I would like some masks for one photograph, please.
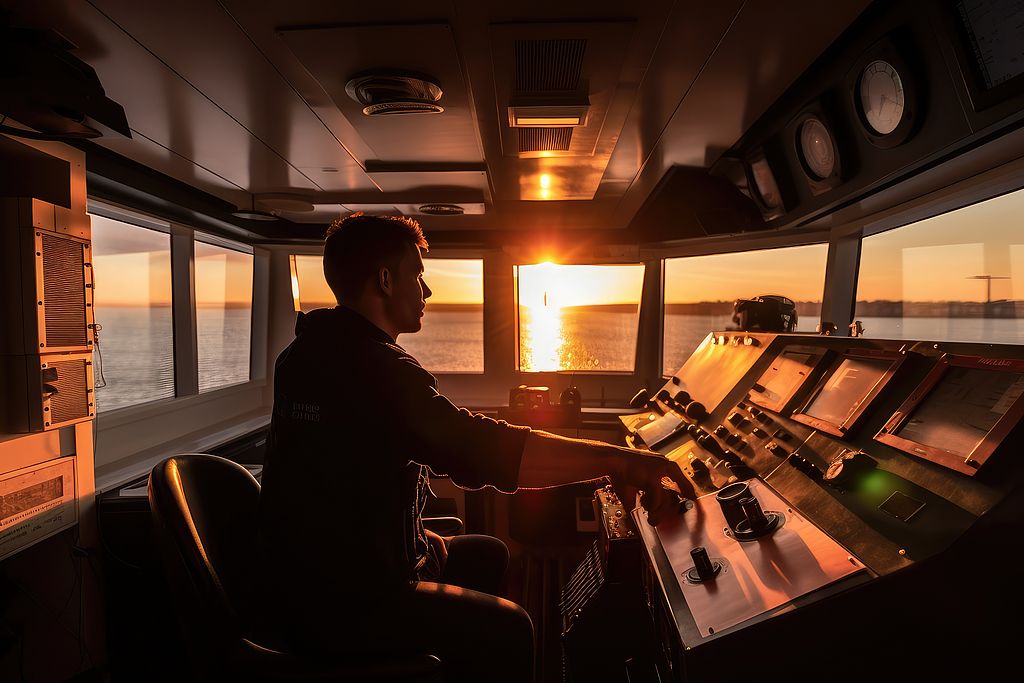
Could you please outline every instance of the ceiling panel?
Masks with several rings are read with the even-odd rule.
[[[133,0],[95,0],[94,4],[110,19],[183,80],[279,157],[273,164],[290,166],[289,175],[302,174],[313,187],[333,190],[370,188],[372,184],[360,171],[360,165],[253,43],[229,14],[213,0],[179,0],[173,3],[140,3]],[[279,183],[277,171],[249,169],[250,177]],[[324,167],[337,169],[337,173],[323,174]],[[254,184],[253,189],[258,192],[268,189]],[[204,121],[193,121],[195,127],[204,126]]]
[[[373,153],[373,159],[394,162],[450,162],[482,163],[483,154],[471,112],[468,95],[450,26],[446,24],[385,24],[379,25],[285,28],[280,31],[283,40],[327,92]],[[426,74],[440,83],[443,93],[440,103],[444,108],[443,114],[362,115],[363,106],[350,98],[345,91],[346,82],[357,74],[382,70]]]

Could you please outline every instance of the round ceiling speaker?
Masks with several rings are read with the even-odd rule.
[[[353,76],[348,82],[345,89],[350,98],[363,105],[363,113],[368,116],[377,116],[403,114],[441,113],[445,110],[438,103],[443,93],[439,83],[427,76],[408,72],[371,72]]]
[[[251,195],[250,208],[240,207],[235,211],[230,214],[237,218],[256,221],[275,221],[279,220],[277,216],[272,213],[255,208],[255,196]]]
[[[445,216],[462,215],[465,211],[463,207],[457,204],[439,203],[430,203],[419,206],[418,212],[422,214],[428,215]]]

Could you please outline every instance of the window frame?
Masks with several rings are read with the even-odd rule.
[[[263,390],[267,383],[269,254],[265,249],[221,237],[180,222],[163,219],[106,199],[88,196],[87,213],[170,235],[175,396],[130,405],[96,414],[96,439],[104,445],[97,452],[97,468],[119,467],[124,458],[146,452],[155,438],[166,434],[168,441],[181,435],[174,425],[186,421],[199,430],[240,415],[263,410]],[[198,356],[195,299],[195,240],[252,254],[253,258],[253,281],[249,371],[249,380],[198,393]]]

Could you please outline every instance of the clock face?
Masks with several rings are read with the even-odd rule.
[[[820,180],[828,178],[833,174],[836,164],[836,160],[832,138],[826,126],[818,118],[810,117],[801,126],[799,132],[799,140],[801,153],[808,171]]]
[[[865,122],[871,131],[879,135],[888,135],[898,127],[904,116],[906,104],[906,98],[901,77],[894,67],[884,60],[875,60],[867,65],[861,73],[859,84],[859,96]]]

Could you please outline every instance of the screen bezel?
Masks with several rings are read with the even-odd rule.
[[[832,352],[824,347],[795,344],[790,344],[781,348],[755,382],[759,386],[764,374],[770,370],[772,364],[786,353],[791,352],[804,353],[812,356],[811,364],[806,377],[795,385],[793,389],[785,395],[781,395],[778,401],[765,400],[761,393],[752,388],[748,391],[747,400],[763,408],[782,414],[794,404],[794,398],[799,396],[802,389],[818,379],[824,366],[824,359]]]
[[[1024,414],[1024,394],[1017,398],[969,454],[959,454],[927,444],[922,444],[895,434],[941,381],[951,367],[963,367],[998,372],[1013,372],[1024,373],[1024,359],[997,358],[962,355],[944,354],[921,383],[904,402],[875,436],[875,440],[916,456],[971,476],[975,475],[993,454]]]
[[[891,379],[907,356],[897,351],[869,349],[852,349],[845,352],[833,362],[806,400],[793,414],[791,418],[814,428],[836,436],[843,436],[853,431],[867,410]],[[847,359],[890,360],[890,366],[863,397],[859,406],[843,423],[837,424],[805,413],[821,393],[833,375]]]
[[[951,41],[974,111],[980,112],[1024,93],[1024,72],[992,88],[987,87],[967,31],[967,27],[959,12],[960,0],[947,0],[946,5],[947,15],[946,20],[951,26],[954,39]]]

